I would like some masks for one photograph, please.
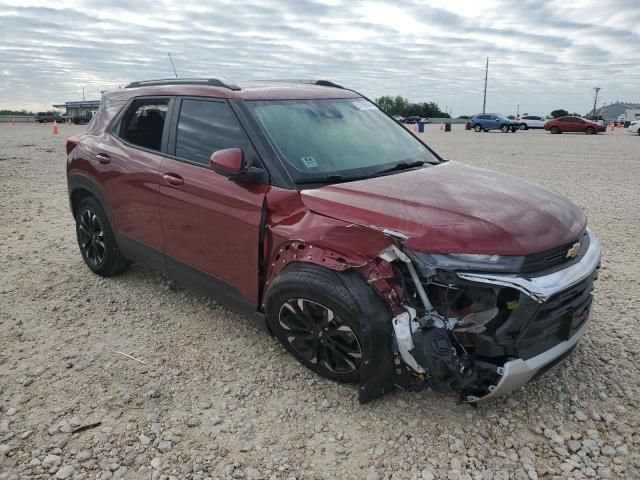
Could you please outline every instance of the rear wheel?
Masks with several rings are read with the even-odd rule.
[[[475,132],[480,132],[482,131],[482,127],[478,124],[476,124],[473,128]]]
[[[503,133],[508,133],[510,129],[509,125],[504,124],[504,125],[500,126],[502,127],[500,128]]]
[[[522,130],[528,130],[528,125],[526,123],[522,123],[524,124],[521,124],[519,128]]]
[[[312,264],[294,264],[275,279],[267,294],[266,306],[267,322],[273,334],[292,355],[303,365],[322,376],[339,382],[354,383],[359,381],[362,356],[360,320],[361,313],[357,301],[341,279],[341,274]]]
[[[550,132],[553,134],[558,134],[560,133],[560,129],[556,126],[552,126],[554,127],[551,127]]]
[[[595,134],[595,129],[592,127],[587,127],[585,130],[585,134],[589,135],[594,134]]]
[[[76,212],[76,230],[78,242],[83,259],[89,268],[95,273],[101,276],[107,277],[119,274],[129,267],[130,263],[122,254],[116,244],[114,235],[105,213],[99,202],[94,197],[87,197],[81,201]]]

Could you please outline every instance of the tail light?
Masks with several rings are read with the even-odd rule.
[[[76,136],[72,136],[67,139],[66,144],[66,152],[68,156],[79,143],[80,142],[80,138]]]

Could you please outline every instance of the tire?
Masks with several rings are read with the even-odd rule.
[[[326,378],[343,383],[354,383],[359,382],[362,353],[362,343],[360,323],[361,310],[358,301],[346,286],[342,279],[343,274],[312,264],[297,263],[290,266],[278,275],[267,292],[266,305],[266,313],[267,323],[271,331],[280,342],[300,363],[316,373]],[[369,289],[371,296],[376,295]]]
[[[502,132],[503,133],[508,133],[510,129],[511,128],[507,125],[505,124],[501,126],[500,129]]]
[[[552,128],[551,126],[550,132],[553,134],[557,134],[561,133],[559,128],[557,126],[553,126]]]
[[[77,239],[81,254],[86,264],[95,274],[105,277],[114,276],[126,270],[132,264],[121,253],[116,243],[114,234],[104,210],[98,201],[93,197],[86,197],[80,203],[75,213]]]
[[[596,133],[594,128],[590,127],[589,127],[585,129],[585,134],[587,135],[591,135]]]
[[[519,130],[528,130],[529,127],[528,126],[526,123],[522,123],[524,124],[521,124],[519,128],[521,129]]]
[[[473,128],[474,131],[479,133],[480,132],[482,131],[482,127],[478,124],[476,124]]]

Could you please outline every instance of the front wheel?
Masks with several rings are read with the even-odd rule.
[[[528,130],[528,125],[526,124],[521,124],[519,128],[521,129],[519,130]]]
[[[507,124],[501,126],[501,131],[504,133],[508,133],[510,129],[510,128]]]
[[[550,132],[553,134],[558,134],[560,133],[560,129],[556,126],[552,126],[554,127],[551,127]]]
[[[482,131],[482,127],[478,124],[473,127],[474,131],[479,133],[480,132]]]
[[[585,129],[585,134],[590,135],[595,134],[595,129],[591,127],[589,127]]]
[[[267,322],[271,331],[284,347],[304,366],[324,377],[344,383],[355,383],[359,381],[362,356],[362,347],[360,323],[361,312],[357,301],[352,293],[341,280],[340,273],[311,264],[292,264],[274,280],[267,294],[266,307]]]

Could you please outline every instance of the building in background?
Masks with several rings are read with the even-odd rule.
[[[634,103],[620,102],[616,102],[604,106],[600,108],[596,111],[596,116],[603,119],[607,122],[612,122],[617,121],[620,119],[624,119],[627,110],[632,109],[640,109],[640,104]]]
[[[100,103],[99,99],[94,101],[73,101],[62,104],[54,104],[53,107],[57,109],[65,109],[65,114],[68,119],[77,124],[85,124],[89,122],[94,114],[98,109]]]

